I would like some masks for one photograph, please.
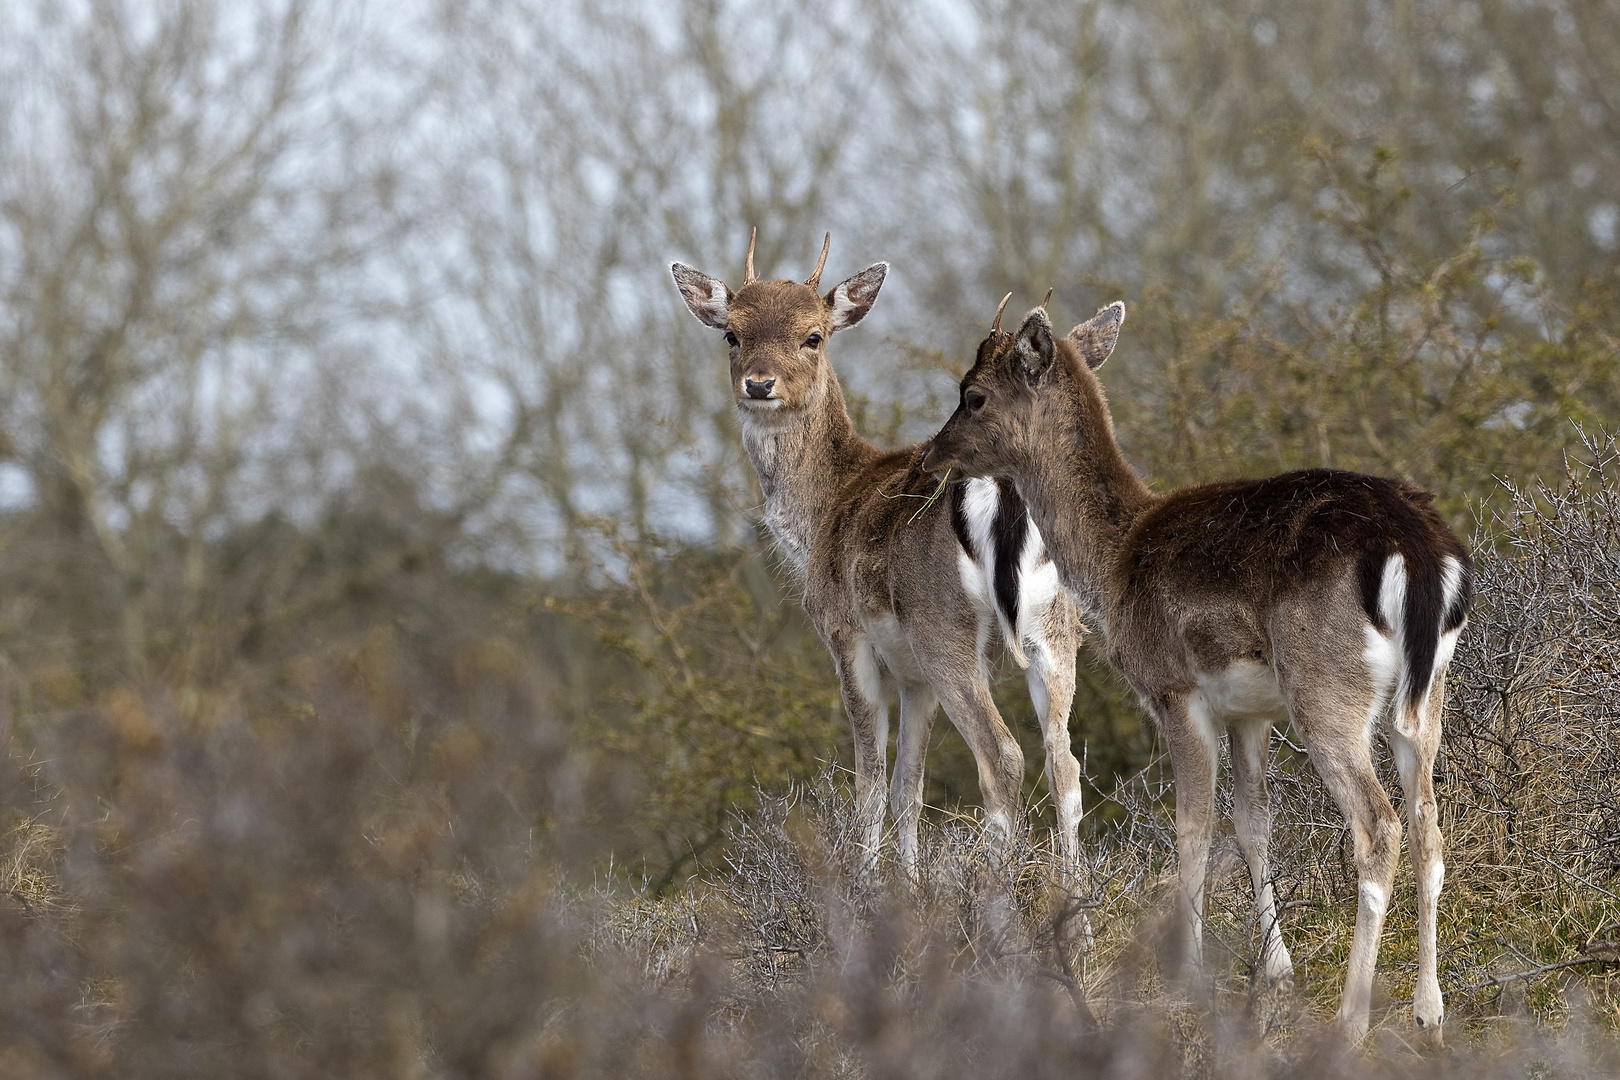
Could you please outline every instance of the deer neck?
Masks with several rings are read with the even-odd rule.
[[[854,431],[836,375],[827,364],[822,381],[814,389],[806,405],[784,416],[781,411],[761,412],[740,408],[744,447],[756,471],[764,497],[764,520],[784,552],[801,573],[806,569],[813,537],[829,505],[830,497],[848,477],[880,453]]]
[[[1044,452],[1032,454],[1019,471],[1016,482],[1064,584],[1090,619],[1106,626],[1115,567],[1126,538],[1139,517],[1162,499],[1150,491],[1128,463],[1114,438],[1111,420],[1099,394],[1088,394],[1084,387],[1060,388],[1059,399],[1041,430],[1039,442]]]

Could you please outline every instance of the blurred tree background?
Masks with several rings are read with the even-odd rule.
[[[955,381],[1005,290],[1026,309],[1054,286],[1053,311],[1073,322],[1122,297],[1131,322],[1104,377],[1127,450],[1143,473],[1166,484],[1319,464],[1408,477],[1433,489],[1465,535],[1500,477],[1559,485],[1576,421],[1620,423],[1620,7],[1613,0],[1062,2],[1058,0],[875,0],[799,3],[494,0],[480,4],[16,2],[0,16],[0,710],[16,783],[74,790],[76,770],[51,755],[61,732],[93,713],[137,747],[166,737],[154,709],[186,731],[267,730],[317,704],[321,670],[374,703],[397,729],[400,779],[455,787],[460,761],[519,746],[522,724],[570,755],[543,793],[497,784],[518,824],[540,838],[600,829],[616,867],[661,888],[722,857],[726,818],[753,793],[849,758],[833,672],[768,544],[724,376],[723,346],[680,305],[666,267],[679,258],[736,283],[752,226],[762,275],[803,277],[830,229],[832,279],[883,258],[894,267],[872,318],[832,349],[862,430],[883,443],[925,438],[955,406]],[[1074,717],[1091,782],[1102,790],[1146,760],[1153,738],[1113,675],[1088,655]],[[943,722],[930,752],[930,805],[977,804],[971,757]],[[1026,744],[1038,814],[1040,753],[1030,708],[1015,678],[998,698]],[[521,684],[517,714],[486,700]]]

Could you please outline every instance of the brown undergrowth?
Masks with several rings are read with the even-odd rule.
[[[47,672],[26,680],[7,668],[0,807],[0,1077],[1076,1076],[1613,1076],[1620,1067],[1620,665],[1620,471],[1614,439],[1590,435],[1561,486],[1503,492],[1477,542],[1479,599],[1452,670],[1439,788],[1448,843],[1440,973],[1450,1012],[1443,1052],[1413,1047],[1408,1008],[1416,960],[1409,871],[1398,883],[1383,944],[1372,1037],[1358,1049],[1338,1044],[1329,1030],[1350,938],[1355,887],[1342,820],[1286,732],[1276,736],[1274,868],[1298,978],[1293,994],[1255,985],[1250,886],[1230,839],[1216,843],[1203,981],[1172,984],[1173,794],[1161,757],[1100,788],[1078,884],[1061,888],[1043,818],[1034,812],[1003,862],[988,857],[972,814],[931,811],[919,882],[856,872],[848,783],[837,771],[752,792],[698,873],[660,892],[612,856],[637,811],[637,788],[600,783],[540,668],[476,627],[403,620],[252,667],[208,688],[156,679],[97,692]]]

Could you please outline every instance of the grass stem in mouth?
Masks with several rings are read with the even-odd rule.
[[[943,492],[950,478],[951,470],[947,469],[941,477],[939,483],[933,492],[908,522],[908,525],[913,523],[927,511],[930,507],[936,503]]]

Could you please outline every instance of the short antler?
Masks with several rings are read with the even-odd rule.
[[[821,275],[823,271],[830,246],[830,231],[825,237],[822,251],[815,269],[805,283],[813,289],[818,289]]]
[[[753,260],[757,235],[757,226],[751,232],[750,241],[745,262],[745,272],[744,285],[752,283],[756,280]]]
[[[1048,292],[1043,300],[1042,304],[1040,306],[1043,311],[1045,311],[1050,300],[1053,294],[1053,289],[1049,288]]]
[[[990,331],[992,335],[999,333],[1001,320],[1004,311],[1013,293],[1009,292],[1003,299],[997,309],[993,323]]]

